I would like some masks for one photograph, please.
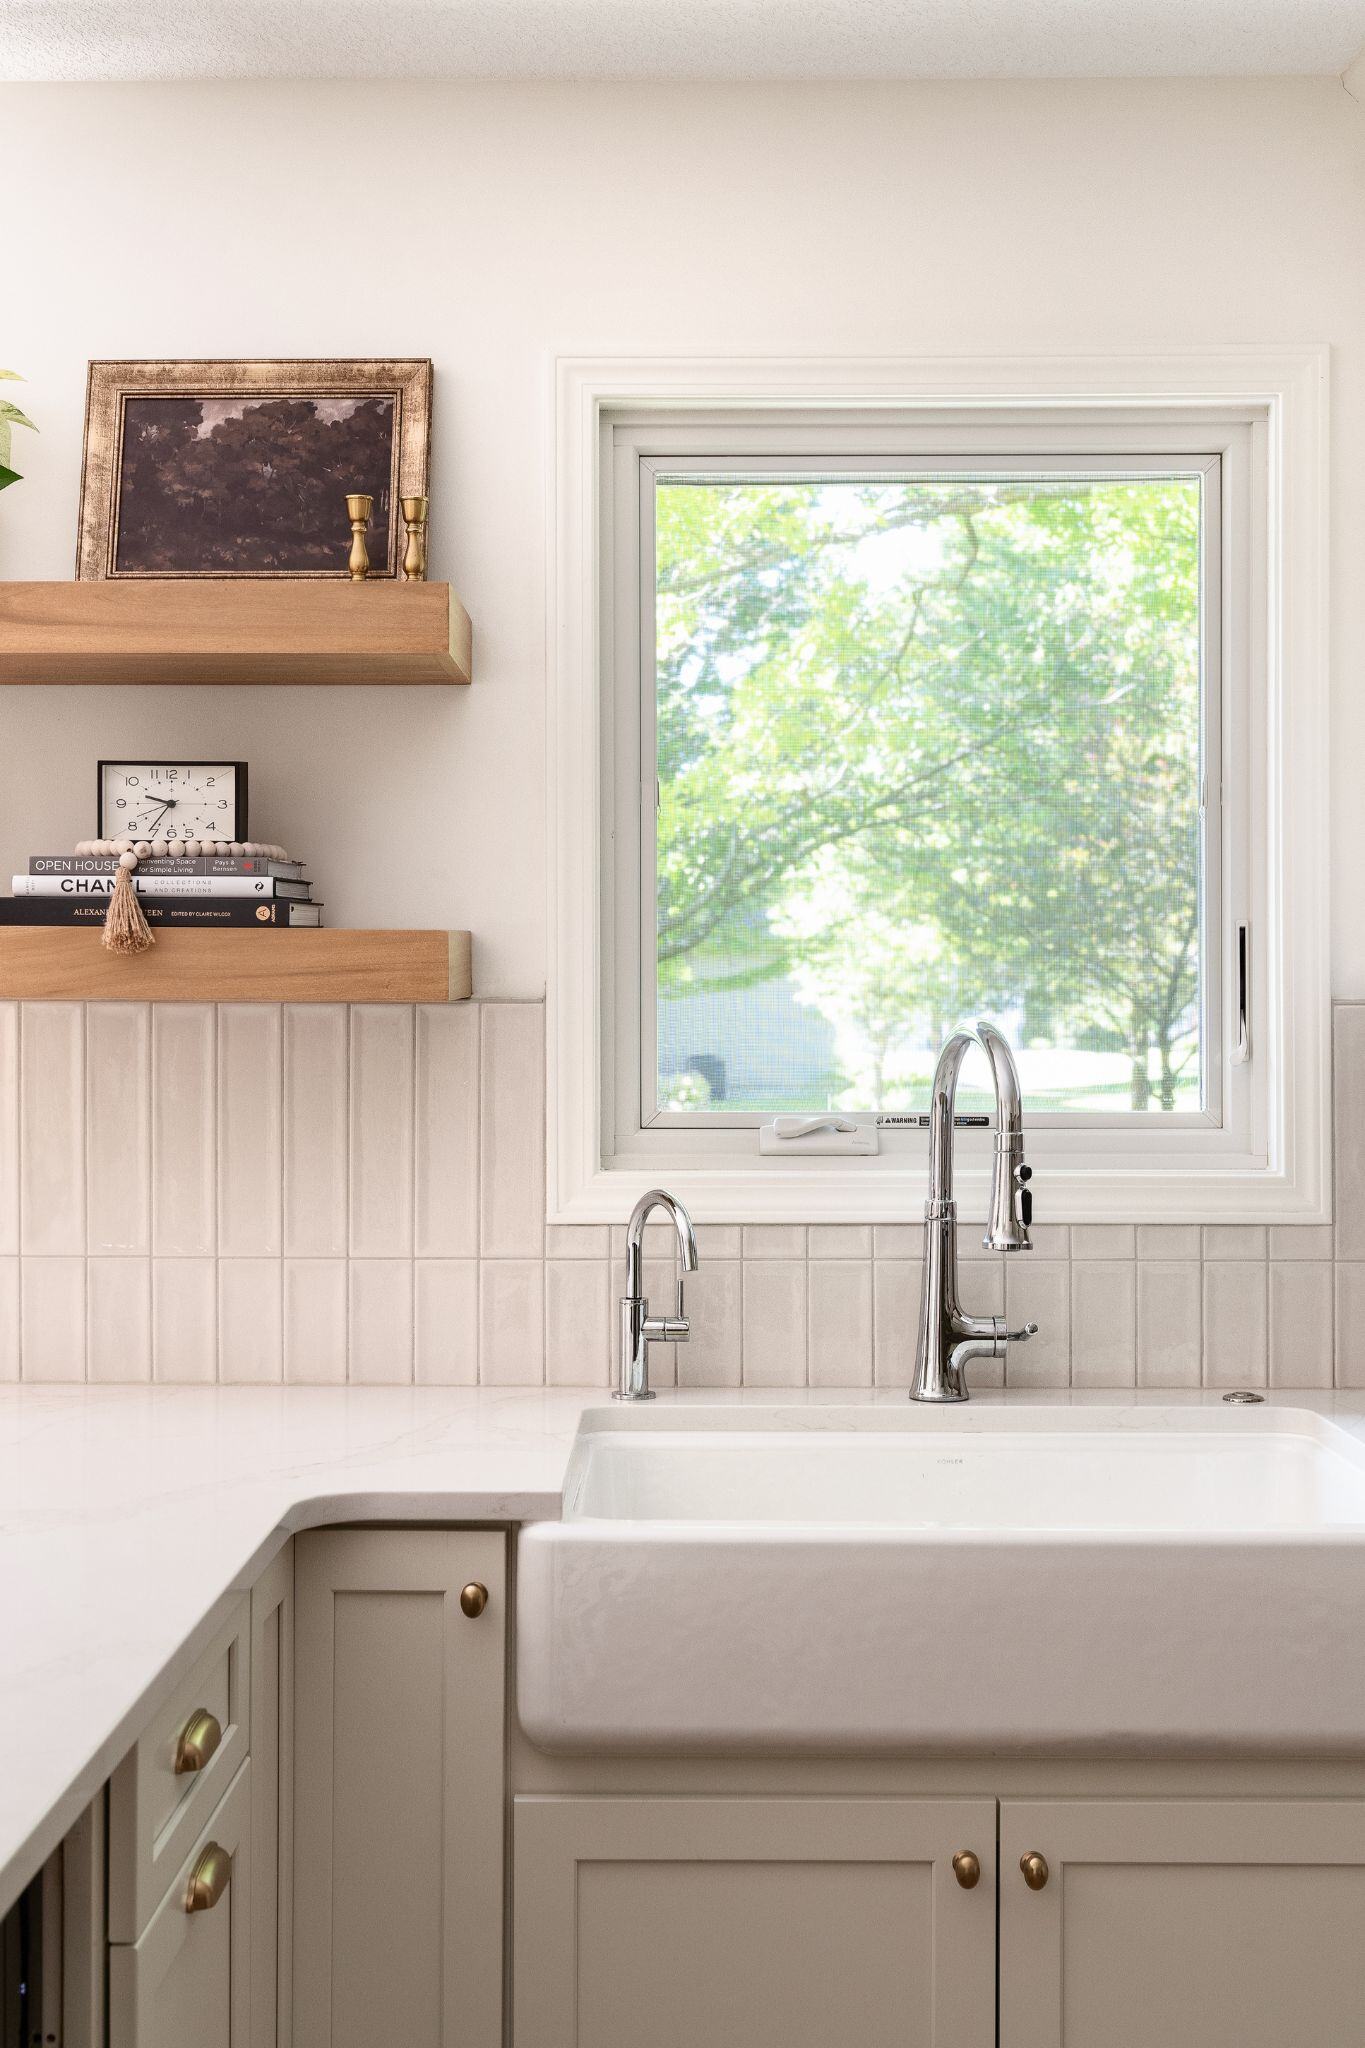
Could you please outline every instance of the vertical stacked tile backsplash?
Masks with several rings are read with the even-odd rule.
[[[509,1002],[427,1007],[89,1005],[0,1003],[0,1380],[606,1384],[624,1229],[544,1226],[543,1007]],[[1007,1361],[1009,1384],[1027,1387],[1365,1386],[1365,1004],[1335,1010],[1337,1224],[1319,1228],[1039,1223],[1029,1259],[991,1259],[964,1233],[972,1306],[1038,1321],[1041,1335]],[[655,1379],[695,1386],[902,1386],[908,1381],[920,1284],[921,1230],[906,1225],[708,1226],[699,1231],[704,1262],[687,1289],[694,1341],[654,1354]],[[662,1300],[672,1287],[671,1237],[656,1227],[647,1246],[646,1284]]]

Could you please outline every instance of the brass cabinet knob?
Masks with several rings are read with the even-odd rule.
[[[952,1858],[952,1867],[960,1887],[969,1890],[975,1888],[980,1879],[981,1871],[980,1860],[975,1853],[968,1851],[956,1852]]]
[[[178,1738],[174,1764],[175,1775],[180,1775],[198,1772],[204,1768],[218,1749],[222,1739],[222,1728],[217,1718],[208,1709],[200,1708],[193,1713]]]
[[[1026,1883],[1031,1890],[1039,1891],[1046,1886],[1050,1874],[1047,1861],[1041,1854],[1031,1852],[1023,1855],[1020,1860],[1020,1868]]]
[[[230,1884],[232,1873],[232,1858],[229,1852],[216,1843],[211,1843],[198,1860],[188,1882],[184,1911],[189,1914],[211,1910],[219,1901]]]
[[[477,1582],[470,1582],[462,1588],[459,1598],[462,1611],[468,1618],[477,1618],[482,1614],[488,1603],[488,1592],[485,1586]]]

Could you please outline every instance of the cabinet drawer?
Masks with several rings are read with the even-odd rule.
[[[250,1838],[250,1765],[244,1763],[224,1799],[178,1869],[138,1942],[109,1948],[109,2048],[232,2048],[249,2048]],[[214,1903],[205,1910],[186,1910],[190,1881],[214,1846],[231,1859],[230,1877]]]
[[[247,1755],[249,1743],[249,1598],[243,1597],[226,1610],[224,1621],[196,1665],[159,1709],[112,1777],[110,1790],[109,1933],[115,1943],[137,1941],[183,1860]],[[182,1742],[198,1723],[202,1739],[183,1755]]]

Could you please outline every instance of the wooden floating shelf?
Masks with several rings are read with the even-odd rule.
[[[467,999],[471,993],[471,938],[464,931],[180,929],[159,930],[154,947],[137,956],[118,956],[105,949],[97,927],[0,926],[0,1000],[100,1000],[217,1003],[442,1003]]]
[[[0,683],[13,684],[468,684],[471,679],[471,621],[448,584],[374,581],[151,579],[134,581],[0,582]]]

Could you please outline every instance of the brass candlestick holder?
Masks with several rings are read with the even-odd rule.
[[[403,564],[403,580],[412,581],[426,580],[427,560],[427,536],[428,500],[426,496],[403,497],[401,504],[407,531],[407,541]]]
[[[366,531],[373,507],[372,495],[356,493],[346,495],[346,502],[352,533],[352,538],[348,565],[350,578],[354,581],[366,580],[369,574],[370,562],[366,539]]]

